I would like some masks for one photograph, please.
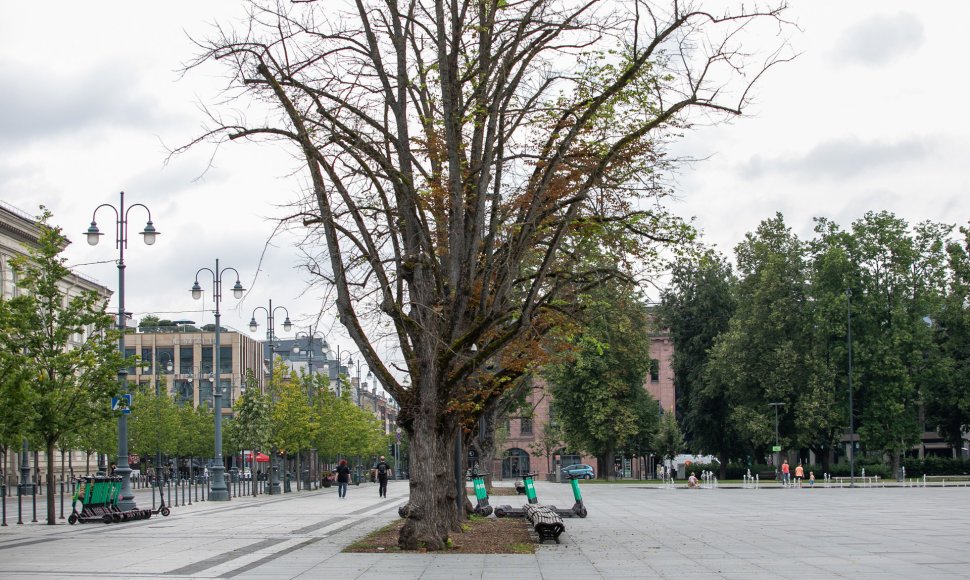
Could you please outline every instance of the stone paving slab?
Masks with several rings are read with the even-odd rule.
[[[339,499],[334,488],[276,496],[240,497],[228,502],[206,502],[173,509],[172,517],[116,524],[58,525],[29,524],[0,527],[0,579],[88,578],[137,579],[180,578],[295,579],[338,578],[342,580],[378,578],[410,579],[609,578],[743,579],[814,578],[966,578],[970,567],[966,538],[970,536],[970,487],[785,488],[767,485],[758,488],[674,489],[638,484],[596,484],[580,486],[590,517],[566,519],[561,544],[545,543],[533,554],[499,555],[449,554],[343,554],[341,548],[394,520],[408,493],[408,482],[391,482],[387,499],[379,498],[374,483],[350,487],[347,499]],[[565,508],[573,504],[570,485],[535,482],[539,501]],[[521,506],[525,496],[495,496],[490,503]]]

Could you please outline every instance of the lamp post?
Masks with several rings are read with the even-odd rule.
[[[270,362],[269,369],[270,381],[272,381],[274,376],[275,342],[275,315],[276,311],[281,309],[286,313],[286,317],[283,323],[283,328],[284,332],[289,332],[292,327],[287,308],[281,306],[273,307],[271,298],[268,303],[268,307],[259,306],[254,308],[251,320],[249,326],[251,332],[255,332],[258,328],[258,323],[256,322],[255,315],[258,310],[262,310],[266,313],[267,323],[266,338],[270,345]],[[280,492],[278,473],[279,466],[271,464],[270,472],[269,493],[271,494]],[[270,456],[273,463],[277,461],[277,453],[271,453]]]
[[[854,435],[853,393],[852,376],[852,351],[851,328],[851,289],[846,289],[847,305],[847,333],[848,355],[848,379],[849,401],[850,446],[849,452],[850,464],[850,487],[854,487],[854,450],[855,446]]]
[[[160,430],[158,425],[156,425],[156,462],[155,469],[156,487],[160,487],[162,478],[162,457],[160,445]],[[159,357],[157,347],[153,350],[156,356],[156,362],[155,369],[157,374],[158,370],[158,359],[168,356],[169,360],[165,365],[165,370],[168,374],[174,371],[174,364],[173,357],[167,353],[163,353],[163,357]],[[156,411],[160,402],[160,380],[156,375]],[[158,411],[156,413],[156,422],[159,421]]]
[[[307,347],[306,351],[307,355],[308,375],[311,382],[308,389],[308,394],[311,405],[313,400],[313,387],[312,383],[313,377],[313,365],[314,343],[317,338],[321,338],[321,349],[324,354],[325,360],[327,360],[326,353],[330,350],[325,335],[313,330],[311,326],[306,332],[299,332],[295,335],[292,350],[293,354],[299,355],[301,352],[298,342],[301,338],[305,338],[307,342]]]
[[[146,245],[153,245],[158,234],[153,225],[149,208],[140,203],[125,207],[123,190],[120,194],[120,204],[116,207],[107,203],[97,206],[92,215],[92,221],[86,233],[88,244],[93,246],[98,244],[101,235],[95,219],[98,211],[103,208],[110,208],[115,214],[115,226],[116,248],[120,251],[117,265],[119,278],[118,291],[118,327],[120,331],[119,344],[120,357],[125,358],[126,313],[125,308],[125,271],[124,254],[128,241],[128,213],[135,207],[142,207],[148,213],[148,220],[144,229],[140,232]],[[127,415],[130,409],[122,409],[118,419],[118,453],[116,473],[122,477],[122,484],[119,493],[118,507],[123,511],[133,510],[136,506],[130,484],[130,469],[128,459],[128,446]],[[118,370],[118,380],[122,392],[127,394],[127,366]]]
[[[342,360],[344,354],[348,355],[346,363],[348,370],[347,375],[349,378],[350,370],[354,364],[352,351],[341,351],[338,343],[337,349],[336,366],[337,366],[336,381],[337,388],[336,393],[337,398],[339,399],[341,395],[341,383],[340,378],[341,372],[340,372]]]
[[[213,386],[215,445],[215,454],[209,498],[213,501],[226,501],[230,499],[224,476],[224,469],[222,453],[222,407],[219,376],[221,371],[220,322],[221,318],[219,306],[221,300],[222,282],[222,277],[225,272],[231,270],[236,274],[236,281],[232,289],[234,298],[238,299],[242,297],[244,290],[239,279],[239,272],[234,268],[228,267],[220,270],[219,259],[216,259],[214,270],[206,267],[201,268],[196,272],[195,281],[191,289],[193,299],[199,300],[202,295],[202,290],[198,280],[199,274],[205,271],[211,273],[213,280],[213,300],[215,304],[215,327],[213,361],[215,380]]]
[[[780,459],[779,427],[778,416],[778,408],[786,403],[780,402],[774,402],[768,404],[774,407],[775,415],[775,445],[773,450],[775,454],[774,458],[776,477],[777,481],[779,471],[778,470]]]
[[[356,374],[357,382],[358,400],[359,406],[362,410],[364,405],[363,397],[363,393],[366,392],[366,383],[361,381],[361,356],[358,354],[357,365],[357,372]],[[366,379],[370,381],[373,375],[369,368],[365,363],[364,366],[368,368]],[[375,396],[375,406],[376,404],[376,394]]]

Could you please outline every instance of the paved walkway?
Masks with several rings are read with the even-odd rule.
[[[758,489],[665,489],[644,485],[581,485],[589,518],[567,520],[561,545],[546,543],[533,555],[345,554],[339,551],[354,540],[396,519],[408,491],[407,482],[391,482],[387,500],[378,497],[376,485],[367,483],[349,490],[347,499],[339,500],[335,488],[283,495],[200,503],[174,509],[171,517],[119,524],[57,525],[32,524],[0,526],[0,578],[236,578],[240,579],[471,578],[670,578],[674,579],[831,578],[966,578],[970,569],[970,487],[914,487],[783,489],[769,486]],[[537,481],[539,501],[567,508],[573,503],[570,486]],[[491,503],[521,505],[523,496],[496,496]]]

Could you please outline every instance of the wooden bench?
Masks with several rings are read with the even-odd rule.
[[[565,527],[562,518],[554,511],[547,506],[536,504],[526,504],[524,507],[527,519],[532,524],[533,528],[539,537],[539,542],[541,543],[548,539],[553,540],[559,545],[559,536],[565,531]]]

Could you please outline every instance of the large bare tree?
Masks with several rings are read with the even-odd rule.
[[[225,28],[201,45],[205,52],[190,68],[216,61],[230,68],[232,99],[210,111],[213,126],[197,140],[281,140],[295,147],[307,185],[302,208],[291,217],[307,229],[304,248],[312,271],[334,287],[339,318],[381,384],[401,404],[400,422],[410,435],[411,494],[400,546],[440,548],[459,527],[461,513],[452,466],[457,430],[497,397],[529,359],[509,351],[519,344],[536,342],[584,289],[617,275],[633,276],[639,265],[653,262],[664,246],[687,243],[693,230],[663,211],[665,143],[689,124],[688,111],[705,111],[720,119],[741,114],[752,84],[782,56],[777,51],[755,55],[741,44],[764,23],[781,26],[781,7],[739,9],[735,12],[707,12],[690,3],[607,0],[329,0],[325,2],[253,2],[248,23],[236,30]],[[374,346],[391,335],[405,361],[396,370]],[[508,376],[470,381],[490,364]]]

